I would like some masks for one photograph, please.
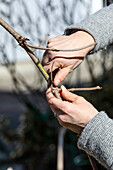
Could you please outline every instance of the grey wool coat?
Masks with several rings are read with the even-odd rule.
[[[94,157],[97,160],[108,169],[113,170],[113,120],[109,118],[105,112],[101,111],[87,124],[82,133],[78,141],[78,147]],[[113,4],[110,5],[110,6],[103,8],[97,12],[81,22],[75,25],[69,26],[65,31],[65,35],[69,35],[79,30],[84,30],[90,33],[94,38],[97,43],[97,44],[94,49],[94,50],[90,52],[93,53],[100,50],[101,49],[105,49],[109,44],[113,43]]]

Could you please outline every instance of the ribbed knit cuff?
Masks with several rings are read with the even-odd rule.
[[[82,133],[79,139],[78,140],[78,147],[94,157],[102,164],[109,169],[109,168],[111,169],[113,165],[113,120],[109,118],[105,112],[103,111],[101,111],[87,124]]]

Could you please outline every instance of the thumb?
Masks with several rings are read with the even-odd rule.
[[[57,74],[55,75],[54,82],[55,87],[56,86],[62,82],[67,76],[70,72],[70,68],[68,67],[64,67],[66,68],[63,68],[57,72]]]
[[[61,88],[62,89],[61,93],[62,97],[68,101],[73,102],[77,99],[78,95],[76,95],[70,92],[62,85]]]

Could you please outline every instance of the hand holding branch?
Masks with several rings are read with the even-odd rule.
[[[71,130],[76,133],[80,134],[81,133],[83,129],[87,124],[98,112],[93,106],[92,104],[91,104],[82,97],[74,94],[70,92],[63,86],[61,86],[62,91],[61,92],[61,97],[65,99],[65,101],[63,101],[59,99],[56,98],[51,91],[51,89],[49,88],[46,93],[46,96],[49,104],[52,110],[55,114],[60,124],[64,127]]]
[[[91,35],[83,31],[79,31],[75,33],[74,33],[69,36],[65,36],[65,35],[52,38],[48,41],[48,43],[47,47],[53,49],[63,49],[65,50],[64,51],[46,51],[43,57],[42,63],[47,73],[51,72],[51,69],[50,69],[53,62],[54,62],[53,71],[56,69],[60,68],[54,79],[54,85],[56,85],[56,86],[64,80],[70,72],[74,70],[84,59],[85,56],[95,47],[96,43]],[[82,48],[84,45],[84,43],[87,47],[86,48]],[[76,49],[80,49],[78,50],[72,51],[71,50],[76,48]],[[66,50],[68,50],[70,49],[70,51],[65,51]],[[87,46],[90,44],[92,46]]]

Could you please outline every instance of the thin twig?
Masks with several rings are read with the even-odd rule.
[[[61,88],[55,87],[53,85],[53,77],[54,79],[53,74],[53,69],[54,61],[51,66],[51,71],[50,82],[51,84],[50,85],[52,93],[56,96],[55,97],[61,100],[62,100],[61,95],[60,97]],[[56,116],[55,113],[54,116]]]
[[[95,86],[97,87],[84,88],[71,88],[67,90],[72,92],[75,91],[86,91],[99,90],[103,88],[99,86]]]
[[[25,43],[26,45],[32,48],[38,49],[41,50],[56,51],[57,52],[68,52],[79,51],[85,49],[89,47],[94,46],[98,43],[97,42],[93,42],[95,43],[92,43],[88,45],[78,48],[72,49],[62,49],[48,48],[36,46],[34,46],[28,43]]]
[[[49,77],[49,76],[45,70],[44,69],[40,62],[40,61],[35,55],[32,51],[33,50],[30,50],[26,45],[23,47],[27,53],[33,61],[38,68],[39,70],[42,74],[46,81],[48,81]]]
[[[51,66],[51,83],[53,86],[53,73],[52,75],[53,71],[52,72],[54,63],[54,61]]]
[[[50,36],[48,33],[47,35],[43,41],[42,41],[38,47],[39,47],[47,40],[48,36]],[[36,51],[38,49],[34,48],[36,49],[32,50],[32,52]]]
[[[87,154],[88,157],[91,165],[93,169],[94,170],[98,170],[98,168],[97,167],[94,159],[91,155]]]
[[[44,40],[40,43],[39,47],[45,42],[50,35],[48,33]]]

